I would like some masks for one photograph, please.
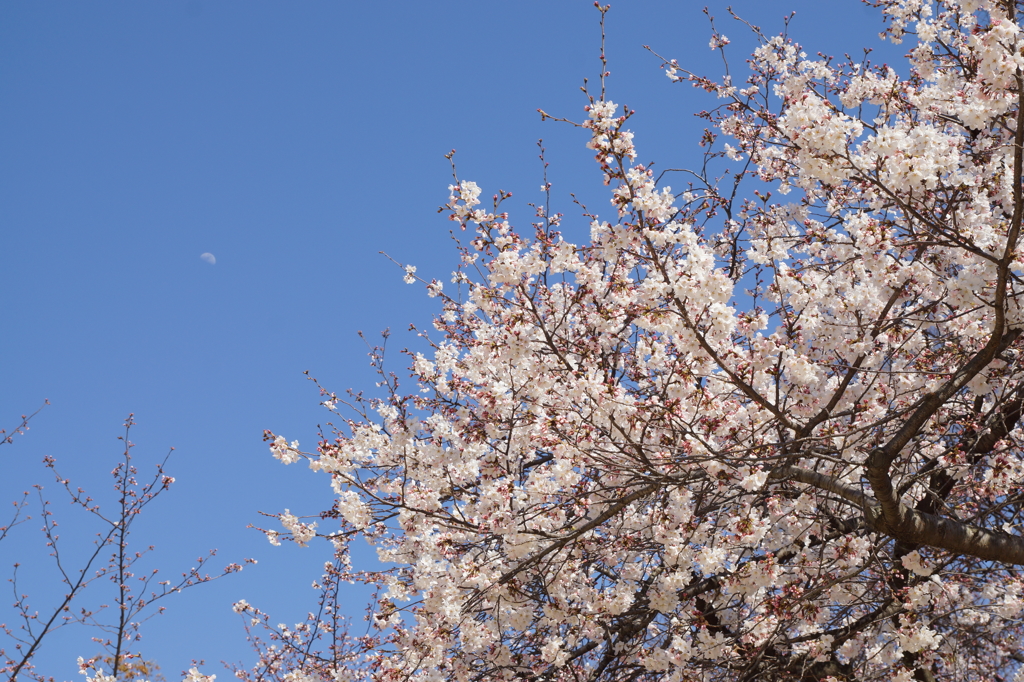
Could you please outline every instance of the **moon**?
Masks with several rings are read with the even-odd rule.
[[[216,265],[216,258],[213,254],[208,252],[205,252],[200,255],[200,259],[212,265]]]

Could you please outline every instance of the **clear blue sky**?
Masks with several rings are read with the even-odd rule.
[[[170,681],[196,657],[224,678],[219,660],[251,660],[232,602],[242,597],[293,624],[312,606],[310,584],[329,555],[326,548],[273,547],[245,524],[261,522],[256,511],[314,513],[330,505],[329,479],[273,460],[260,436],[266,427],[309,446],[327,415],[304,369],[333,389],[374,388],[364,346],[355,333],[393,328],[392,350],[415,343],[402,329],[428,323],[436,303],[379,254],[382,250],[445,282],[455,263],[446,221],[435,209],[446,201],[451,172],[443,154],[455,147],[461,177],[478,181],[487,197],[499,188],[513,191],[513,223],[529,225],[528,201],[540,201],[541,170],[535,142],[545,138],[556,209],[569,215],[565,230],[578,241],[589,233],[568,192],[612,215],[582,131],[540,120],[535,110],[582,120],[581,79],[598,74],[598,14],[588,0],[273,3],[256,0],[23,2],[0,4],[0,232],[2,236],[0,428],[49,400],[27,435],[0,449],[0,502],[5,506],[32,483],[46,484],[71,553],[89,537],[40,464],[44,454],[56,457],[63,472],[100,499],[109,492],[124,417],[136,413],[136,458],[144,472],[173,445],[170,471],[179,480],[137,526],[135,542],[157,545],[152,564],[173,576],[209,548],[219,548],[218,565],[252,556],[260,562],[243,573],[165,601],[169,611],[146,624],[142,653],[160,663]],[[632,124],[641,158],[668,167],[695,163],[700,125],[691,113],[715,105],[704,93],[669,82],[643,44],[713,77],[723,73],[699,3],[686,0],[615,1],[608,17],[609,96],[639,111]],[[775,35],[787,10],[799,10],[791,28],[808,53],[857,54],[868,44],[890,58],[901,53],[880,43],[878,15],[855,0],[732,0],[736,10]],[[0,547],[0,579],[20,560],[33,603],[44,612],[58,594],[35,517]],[[95,654],[88,630],[68,630],[48,643],[39,659],[43,672],[73,681],[75,657]],[[750,43],[719,1],[711,3],[739,71]],[[365,595],[353,590],[350,612],[360,619]]]

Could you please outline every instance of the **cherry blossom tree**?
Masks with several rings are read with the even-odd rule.
[[[1024,262],[1018,245],[1024,213],[1024,46],[1017,0],[877,0],[889,38],[910,46],[905,74],[861,60],[806,56],[788,34],[769,35],[748,24],[759,42],[745,79],[711,80],[662,57],[669,80],[701,88],[716,97],[698,166],[669,174],[639,163],[628,112],[605,96],[603,54],[600,92],[590,86],[583,128],[610,192],[611,211],[584,210],[591,241],[574,245],[562,235],[578,223],[539,205],[528,230],[514,229],[500,190],[487,205],[477,184],[455,177],[446,210],[467,237],[451,286],[404,271],[441,303],[427,353],[411,353],[412,390],[385,368],[383,348],[372,353],[388,398],[377,401],[323,391],[327,408],[356,410],[309,453],[271,433],[271,451],[286,464],[303,458],[330,477],[337,503],[314,524],[287,512],[270,540],[328,538],[336,547],[335,575],[379,586],[371,620],[376,633],[308,666],[301,656],[278,679],[477,680],[1021,680],[1024,444],[1019,423],[1024,405]],[[348,542],[359,536],[374,544],[387,569],[360,575],[348,567]],[[312,639],[287,632],[282,646],[299,652]],[[727,53],[729,40],[713,24],[712,48]],[[257,624],[256,606],[237,607]]]

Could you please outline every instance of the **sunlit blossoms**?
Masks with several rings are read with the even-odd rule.
[[[297,517],[291,514],[288,509],[280,517],[281,523],[294,541],[301,546],[305,546],[316,534],[315,529],[318,523],[307,524],[299,521]]]
[[[335,579],[361,578],[378,589],[370,622],[377,634],[350,642],[341,659],[319,658],[315,675],[384,680],[747,680],[1006,680],[1019,678],[1024,554],[1024,452],[1019,423],[1024,407],[1021,228],[1024,163],[1024,50],[1015,1],[879,0],[890,38],[913,42],[905,70],[807,55],[787,37],[761,35],[745,83],[707,79],[666,58],[670,78],[714,94],[702,168],[671,183],[638,162],[629,112],[603,97],[591,97],[582,126],[609,189],[607,213],[575,221],[538,209],[530,231],[516,231],[498,193],[484,210],[478,185],[461,179],[450,186],[449,215],[469,234],[451,292],[427,285],[443,307],[421,353],[410,353],[413,388],[407,394],[374,351],[386,399],[350,402],[357,415],[303,456],[330,478],[338,503],[320,516],[345,568],[349,538],[368,539],[387,568],[369,575],[336,568]],[[305,545],[317,531],[286,511],[283,534]],[[301,455],[281,437],[273,437],[272,452],[286,464]],[[710,47],[727,52],[728,40],[716,30]],[[314,673],[296,662],[294,680]],[[590,240],[572,244],[568,231]]]
[[[291,464],[299,460],[299,445],[298,441],[293,441],[289,444],[283,436],[277,436],[272,442],[270,446],[271,452],[275,458],[286,464]]]
[[[121,678],[105,672],[102,668],[97,667],[92,659],[87,661],[80,657],[78,659],[79,673],[85,676],[85,682],[115,682],[119,679],[133,679],[139,682],[150,682],[142,678],[137,672],[133,671],[125,677],[123,669]],[[203,675],[196,667],[192,667],[181,680],[185,682],[215,682],[217,674]]]

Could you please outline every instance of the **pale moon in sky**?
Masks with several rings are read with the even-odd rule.
[[[202,254],[201,253],[200,258],[206,262],[212,265],[216,265],[216,257],[212,253],[206,252]]]

